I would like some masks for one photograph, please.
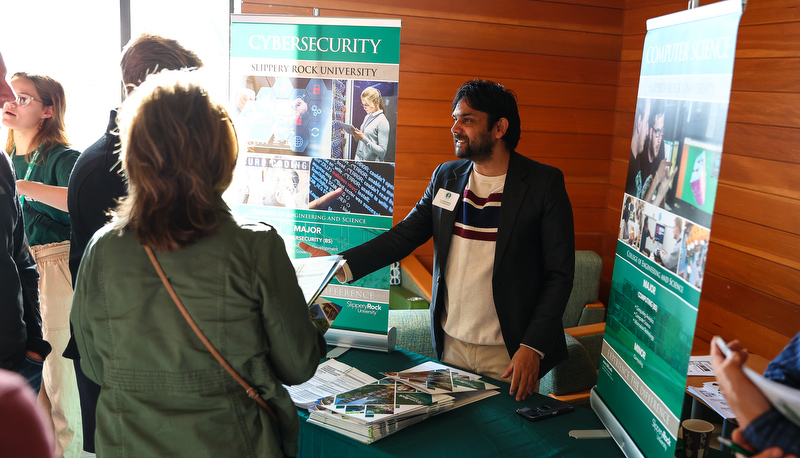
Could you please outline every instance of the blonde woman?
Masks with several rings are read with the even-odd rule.
[[[54,424],[57,441],[56,452],[68,456],[78,456],[82,449],[82,431],[80,407],[73,364],[62,355],[70,336],[69,315],[72,302],[72,287],[68,267],[70,223],[67,207],[67,187],[70,173],[80,153],[69,148],[64,122],[66,107],[65,94],[61,83],[47,76],[19,72],[12,76],[11,84],[18,98],[3,105],[2,123],[10,129],[5,149],[11,156],[17,177],[17,189],[21,197],[26,236],[40,273],[39,287],[44,339],[52,345],[53,350],[44,362],[40,401],[49,412]]]
[[[385,108],[380,91],[373,87],[368,87],[362,91],[361,98],[362,106],[366,113],[360,129],[353,129],[353,137],[358,141],[356,153],[356,159],[366,161],[384,161],[386,155],[389,138],[390,126],[388,121],[384,113]]]
[[[123,164],[128,181],[128,194],[117,209],[117,220],[97,232],[88,243],[77,277],[72,320],[83,372],[102,387],[97,404],[96,456],[284,457],[298,454],[299,421],[297,411],[283,385],[302,383],[312,376],[327,346],[314,325],[280,235],[268,224],[238,225],[220,196],[230,184],[238,152],[236,133],[225,109],[213,101],[201,87],[186,80],[188,73],[173,72],[149,76],[125,101],[119,113]],[[144,247],[151,247],[174,289],[200,329],[237,373],[255,388],[275,413],[275,418],[254,402],[209,352],[180,313],[150,261]]]

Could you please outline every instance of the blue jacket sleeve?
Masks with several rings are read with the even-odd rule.
[[[778,411],[773,408],[753,421],[743,431],[745,439],[752,445],[760,450],[775,446],[781,447],[785,454],[800,455],[800,427]],[[764,374],[765,377],[793,388],[800,388],[800,333],[798,333],[774,360],[770,362]]]

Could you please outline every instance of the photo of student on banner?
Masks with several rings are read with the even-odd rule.
[[[352,115],[351,126],[345,126],[345,130],[351,137],[349,158],[357,160],[369,161],[394,162],[396,134],[392,126],[397,126],[397,93],[398,83],[390,82],[360,81],[354,81],[351,97]]]
[[[384,161],[388,148],[388,143],[390,132],[390,125],[384,113],[385,107],[380,91],[374,87],[368,87],[361,92],[361,101],[362,107],[366,114],[359,129],[353,128],[351,134],[357,142],[356,155],[356,160],[373,161]]]
[[[235,199],[236,203],[293,208],[308,208],[309,160],[296,160],[284,159],[279,156],[268,156],[266,157],[244,157],[244,166],[239,166],[235,174],[234,182],[237,193]]]
[[[669,129],[666,122],[666,101],[662,99],[641,99],[637,102],[636,121],[634,127],[634,139],[632,143],[631,157],[626,186],[626,192],[637,198],[652,202],[662,177],[659,173],[666,162],[665,131]],[[674,114],[670,120],[670,127],[675,125]]]
[[[243,86],[235,90],[234,102],[239,113],[239,123],[243,137],[247,142],[247,150],[251,152],[294,155],[300,155],[310,157],[331,157],[331,109],[332,103],[331,80],[292,77],[251,75],[245,77]]]
[[[695,288],[701,289],[707,257],[710,230],[656,206],[626,195],[623,206],[619,240],[638,251],[648,259],[675,274]]]
[[[709,225],[715,199],[727,105],[707,102],[640,98],[637,103],[629,164],[625,190],[627,194],[705,226]]]
[[[315,209],[382,216],[391,216],[393,212],[394,190],[394,164],[343,160],[319,159],[312,159],[311,164],[309,192],[308,197],[310,201],[315,201],[341,188],[342,192],[338,199],[328,201],[326,205],[317,207]]]

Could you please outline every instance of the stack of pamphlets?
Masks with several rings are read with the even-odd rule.
[[[462,371],[431,361],[399,373],[387,372],[384,379],[372,381],[350,389],[326,395],[316,400],[309,408],[309,422],[368,444],[434,415],[498,394],[497,386],[480,380],[479,376]],[[300,392],[319,391],[321,390],[304,386],[293,387],[294,393],[290,392],[295,403],[302,406],[308,406],[307,399],[300,399]],[[330,374],[332,364],[330,359],[321,366],[314,378],[321,376],[316,383],[321,383],[325,374]],[[338,380],[335,385],[344,386]]]

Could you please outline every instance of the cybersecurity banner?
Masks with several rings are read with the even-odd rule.
[[[335,254],[370,240],[391,227],[394,201],[395,147],[399,69],[400,20],[232,15],[230,33],[230,84],[231,112],[242,144],[233,183],[224,197],[239,221],[262,221],[272,224],[283,236],[290,258],[308,257],[306,245]],[[386,334],[388,325],[389,271],[386,267],[350,285],[341,285],[334,279],[321,296],[342,308],[334,324],[335,328]]]
[[[705,268],[729,102],[741,2],[728,1],[649,20],[645,41],[625,192],[623,200],[607,321],[596,392],[646,457],[674,457],[689,362]]]

